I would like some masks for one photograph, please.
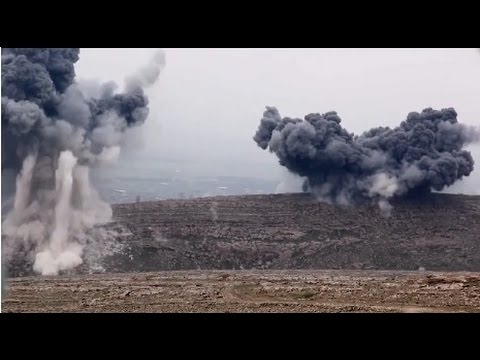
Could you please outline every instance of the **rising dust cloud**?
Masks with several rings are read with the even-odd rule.
[[[7,257],[20,249],[32,256],[34,272],[44,275],[55,275],[64,270],[72,269],[82,263],[82,253],[87,240],[87,231],[110,220],[112,213],[110,205],[102,201],[89,180],[89,169],[103,166],[117,158],[128,134],[144,123],[149,114],[148,99],[143,90],[156,82],[165,63],[165,54],[159,51],[148,64],[126,79],[124,92],[117,92],[118,85],[112,82],[103,84],[92,81],[82,83],[76,82],[74,65],[79,60],[80,50],[75,48],[11,48],[2,50],[2,186],[11,179],[15,179],[15,186],[6,186],[15,192],[11,195],[13,201],[3,222],[4,250]]]

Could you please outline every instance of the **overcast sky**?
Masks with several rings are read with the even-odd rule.
[[[252,139],[266,105],[277,107],[283,116],[300,117],[313,112],[337,111],[342,119],[342,125],[351,132],[359,133],[377,126],[396,126],[412,111],[420,111],[427,107],[437,108],[454,107],[457,111],[461,122],[474,125],[480,125],[480,51],[476,49],[164,49],[166,53],[166,66],[157,85],[149,91],[151,114],[144,127],[144,148],[135,155],[147,160],[149,154],[170,158],[186,159],[202,164],[203,168],[219,175],[237,175],[265,177],[278,177],[281,173],[275,156],[258,148]],[[147,62],[156,49],[82,49],[80,60],[76,68],[78,78],[97,78],[104,81],[113,80],[120,83],[138,67]],[[464,183],[467,188],[480,191],[480,146],[470,147],[478,164],[474,174]],[[155,161],[152,166],[162,167],[161,161]]]

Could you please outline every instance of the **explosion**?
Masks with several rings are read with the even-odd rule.
[[[335,112],[309,114],[303,119],[282,118],[275,107],[267,107],[254,138],[257,145],[263,149],[268,149],[278,157],[279,163],[293,173],[306,178],[303,189],[312,192],[321,200],[336,204],[347,205],[371,199],[377,200],[381,210],[388,213],[391,207],[387,199],[418,191],[421,192],[435,190],[439,191],[470,174],[474,168],[474,161],[470,153],[463,149],[464,145],[480,140],[479,129],[458,123],[456,111],[452,108],[444,109],[440,111],[427,108],[420,113],[413,112],[396,128],[381,127],[372,129],[359,136],[350,133],[340,125],[341,119]]]
[[[127,79],[125,91],[121,93],[116,92],[117,85],[112,82],[101,84],[92,82],[81,84],[76,81],[74,65],[79,59],[80,50],[76,48],[2,48],[2,99],[1,105],[2,127],[2,187],[14,191],[13,203],[5,217],[2,226],[7,255],[21,249],[33,255],[33,270],[44,275],[57,275],[59,271],[71,269],[82,263],[82,254],[86,241],[86,233],[96,225],[110,221],[112,213],[110,205],[102,201],[90,182],[89,171],[118,157],[126,135],[133,129],[143,124],[149,114],[148,99],[143,89],[156,83],[166,58],[162,52],[157,53],[149,64]],[[9,179],[14,179],[14,185],[8,186]]]

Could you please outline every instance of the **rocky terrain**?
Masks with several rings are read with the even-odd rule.
[[[114,221],[98,230],[92,235],[85,254],[85,263],[70,274],[86,274],[100,272],[115,273],[171,270],[328,269],[401,270],[472,271],[480,271],[480,196],[433,194],[420,198],[403,199],[393,202],[394,208],[390,217],[382,216],[376,204],[345,208],[318,202],[307,194],[282,194],[214,197],[114,205]],[[31,276],[31,263],[20,257],[9,265],[9,277]],[[109,235],[109,241],[97,238],[100,233]]]
[[[480,312],[480,197],[438,194],[395,201],[391,217],[385,217],[375,204],[346,208],[320,203],[307,194],[284,194],[217,197],[114,205],[114,222],[93,230],[84,254],[85,262],[75,270],[55,277],[32,277],[31,259],[19,253],[8,265],[8,287],[2,302],[2,311],[7,312]]]
[[[40,277],[11,279],[7,294],[2,303],[2,312],[407,312],[480,312],[480,275],[476,273],[445,273],[378,271],[282,271],[217,271],[163,272],[155,273],[87,275],[68,277]]]

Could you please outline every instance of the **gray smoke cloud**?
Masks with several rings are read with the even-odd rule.
[[[149,114],[148,99],[143,90],[156,82],[165,63],[165,55],[159,51],[149,63],[127,79],[124,92],[117,92],[118,86],[112,82],[104,84],[92,81],[81,83],[76,82],[74,64],[79,60],[80,48],[11,48],[2,50],[2,182],[15,180],[15,185],[5,187],[14,191],[14,199],[2,204],[2,234],[5,238],[7,259],[21,249],[31,254],[34,272],[46,275],[53,275],[81,264],[86,232],[97,224],[109,221],[112,213],[110,206],[102,201],[90,182],[89,173],[90,169],[115,160],[118,156],[125,137],[129,131],[143,124]],[[10,194],[2,189],[2,198]],[[3,212],[9,210],[4,218]]]
[[[413,112],[396,128],[381,127],[372,129],[358,136],[350,133],[340,125],[342,121],[336,112],[318,113],[306,115],[304,119],[282,118],[276,107],[267,107],[256,133],[253,139],[261,149],[268,149],[278,157],[280,165],[284,166],[292,173],[306,178],[303,189],[316,195],[319,199],[336,204],[347,205],[371,199],[377,200],[381,211],[388,214],[392,209],[387,199],[412,193],[435,190],[439,191],[470,174],[474,168],[474,161],[470,153],[462,148],[466,145],[480,140],[480,130],[476,128],[458,123],[456,111],[452,108],[444,109],[440,111],[427,108],[420,113]]]

